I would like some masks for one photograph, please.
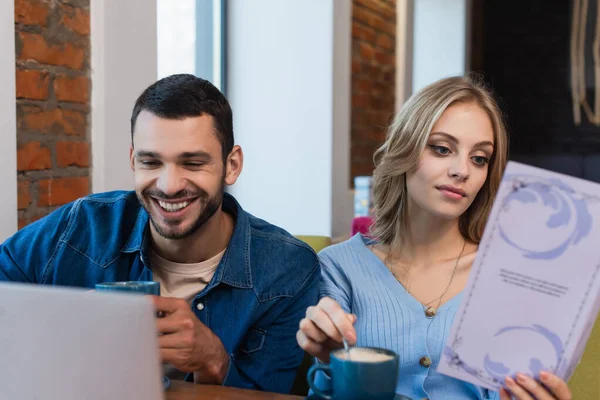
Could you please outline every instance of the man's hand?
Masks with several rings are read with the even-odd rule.
[[[176,368],[184,372],[193,372],[195,383],[222,384],[224,380],[229,367],[229,357],[220,339],[197,318],[186,301],[181,299],[151,296],[157,311],[162,312],[165,316],[157,319],[157,330],[160,335],[159,339],[160,353],[163,362],[171,364]]]

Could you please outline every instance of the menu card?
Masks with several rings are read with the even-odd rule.
[[[581,357],[600,308],[600,184],[595,183],[510,161],[506,169],[479,247],[466,288],[437,369],[441,373],[497,392],[504,384],[504,378],[521,372],[539,379],[539,370],[549,370],[565,380],[571,376]]]

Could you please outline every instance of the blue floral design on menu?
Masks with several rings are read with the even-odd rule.
[[[444,350],[445,359],[449,366],[462,370],[482,381],[497,387],[503,386],[504,378],[507,376],[515,377],[517,372],[531,373],[529,374],[537,379],[541,370],[556,371],[560,366],[564,351],[564,347],[560,338],[557,334],[542,326],[534,324],[530,326],[510,326],[500,329],[493,337],[499,338],[509,332],[516,332],[520,335],[530,333],[540,337],[539,340],[547,341],[554,350],[554,359],[550,360],[548,354],[533,355],[529,360],[529,370],[518,371],[510,366],[506,365],[503,361],[493,358],[489,353],[484,357],[482,370],[464,361],[453,348],[446,346]],[[462,343],[462,338],[458,338],[454,344],[454,348],[459,348]]]
[[[577,245],[581,239],[590,233],[592,226],[592,216],[588,210],[588,199],[577,192],[563,182],[557,179],[545,179],[540,177],[528,175],[507,175],[513,185],[512,190],[505,198],[500,213],[511,214],[513,203],[519,203],[526,206],[532,206],[532,212],[541,202],[548,213],[546,220],[542,221],[532,218],[521,222],[522,227],[532,223],[538,224],[543,223],[546,229],[553,230],[555,242],[550,244],[545,248],[536,248],[531,244],[535,237],[524,235],[516,236],[514,232],[509,233],[499,225],[499,233],[505,242],[522,252],[524,257],[532,259],[554,259],[560,256],[571,246]],[[503,220],[514,221],[509,215]]]
[[[564,349],[561,339],[557,334],[542,326],[535,324],[531,326],[510,326],[500,329],[493,337],[499,337],[508,332],[529,332],[540,336],[540,340],[546,340],[553,347],[555,354],[555,358],[551,364],[548,359],[543,361],[537,355],[533,355],[529,360],[529,371],[517,371],[512,369],[501,361],[497,360],[493,360],[489,353],[485,355],[484,364],[484,369],[489,375],[498,380],[503,380],[505,376],[513,376],[518,372],[530,372],[533,377],[539,377],[540,371],[545,370],[555,371],[558,366],[563,355]]]

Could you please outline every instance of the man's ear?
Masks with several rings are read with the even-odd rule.
[[[242,171],[243,167],[243,152],[240,146],[236,145],[229,154],[225,163],[226,172],[225,175],[225,183],[230,186],[234,184],[237,180]]]
[[[130,155],[129,153],[130,159],[130,165],[132,170],[135,171],[135,159],[133,145],[131,145],[130,148]]]

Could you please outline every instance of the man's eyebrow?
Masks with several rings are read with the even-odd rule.
[[[196,151],[192,152],[186,152],[182,153],[177,157],[181,159],[199,158],[207,160],[211,160],[212,158],[211,154],[207,152],[203,151]]]
[[[141,150],[136,152],[136,157],[158,158],[160,158],[160,157],[159,153],[150,151],[148,151]]]

